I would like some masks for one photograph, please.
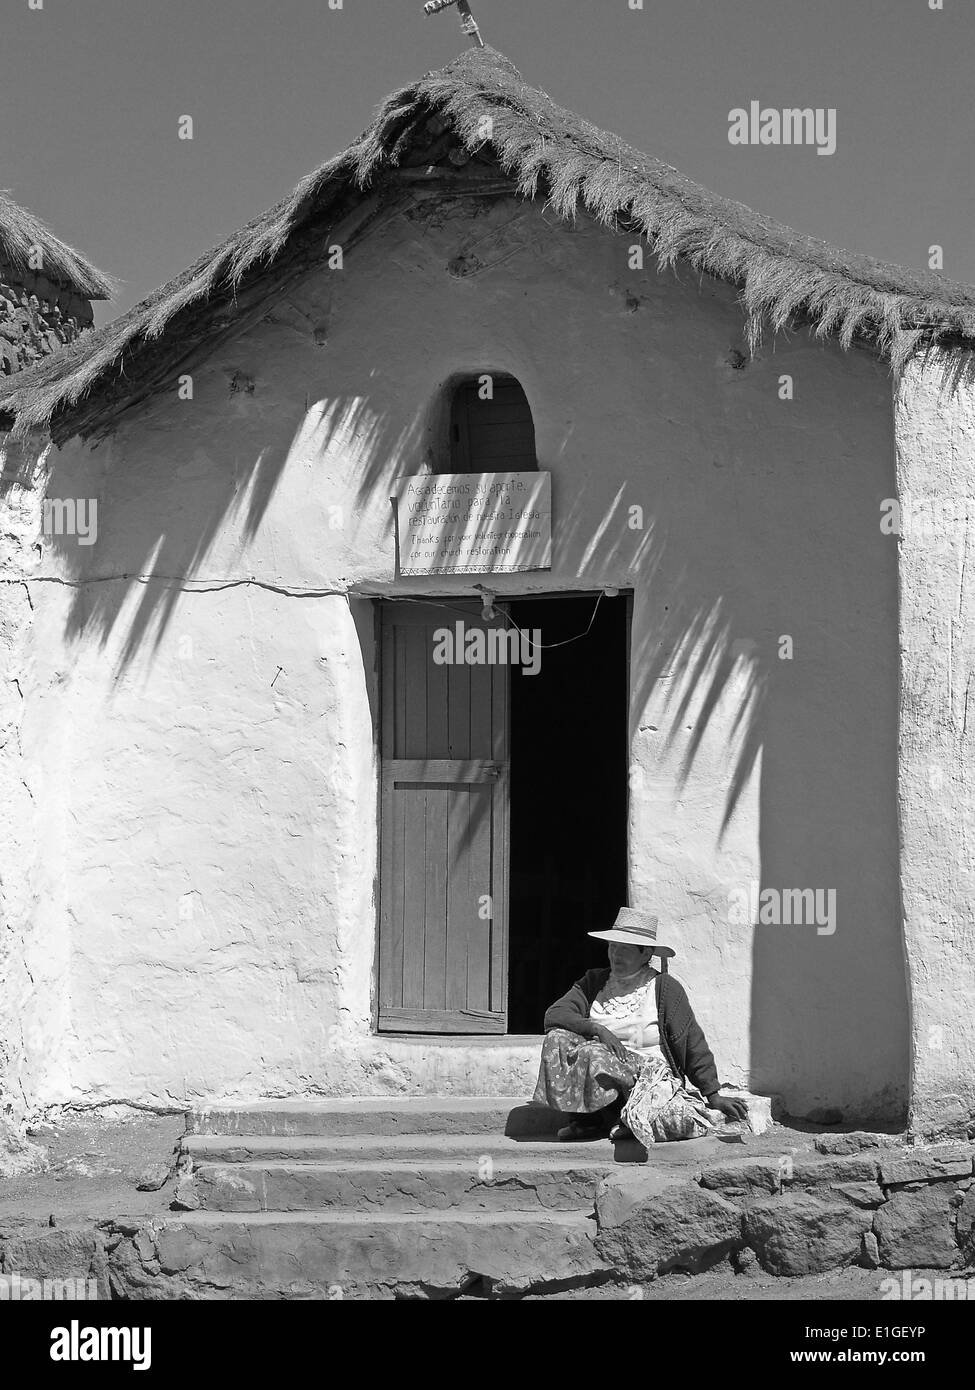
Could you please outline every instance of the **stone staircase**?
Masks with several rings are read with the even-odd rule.
[[[387,1297],[518,1296],[530,1289],[555,1289],[598,1280],[606,1273],[593,1248],[595,1192],[600,1179],[617,1166],[609,1143],[564,1145],[554,1139],[555,1115],[512,1098],[459,1098],[359,1099],[232,1106],[191,1113],[181,1148],[177,1203],[185,1212],[159,1235],[160,1262],[178,1272],[189,1297]]]

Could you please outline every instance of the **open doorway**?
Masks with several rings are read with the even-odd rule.
[[[533,676],[513,667],[510,688],[510,813],[508,1033],[541,1033],[545,1008],[589,968],[606,963],[603,944],[588,937],[586,931],[610,926],[619,907],[627,902],[627,730],[629,607],[627,597],[601,598],[593,618],[596,595],[512,600],[507,607],[511,620],[524,631],[539,630],[542,649],[540,668]]]

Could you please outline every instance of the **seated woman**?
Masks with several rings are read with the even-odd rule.
[[[656,944],[657,917],[624,907],[610,930],[590,932],[589,936],[608,940],[609,969],[591,969],[544,1014],[546,1032],[534,1102],[572,1115],[570,1123],[558,1131],[559,1140],[636,1137],[644,1144],[700,1136],[713,1131],[723,1117],[747,1121],[747,1106],[742,1099],[720,1096],[714,1059],[680,982],[651,967],[652,956],[673,957],[673,948]]]

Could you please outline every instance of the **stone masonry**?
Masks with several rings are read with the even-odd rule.
[[[59,350],[92,326],[93,319],[91,305],[88,299],[47,279],[44,275],[18,271],[0,259],[0,375],[10,375]]]
[[[697,1273],[722,1266],[740,1275],[803,1277],[855,1267],[876,1272],[878,1290],[894,1271],[924,1272],[967,1291],[944,1296],[975,1298],[975,1142],[910,1146],[903,1135],[852,1132],[812,1134],[775,1124],[741,1144],[716,1138],[659,1146],[648,1155],[636,1144],[561,1145],[555,1142],[549,1112],[513,1102],[476,1098],[273,1102],[190,1114],[175,1174],[166,1181],[170,1209],[139,1216],[108,1215],[55,1231],[24,1220],[0,1221],[0,1273],[10,1278],[96,1278],[100,1297],[129,1299],[452,1298],[460,1295],[502,1298],[605,1285],[633,1290],[679,1272]]]

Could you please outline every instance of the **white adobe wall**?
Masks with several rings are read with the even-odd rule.
[[[899,385],[896,410],[898,495],[901,500],[900,579],[900,635],[903,671],[900,713],[900,803],[905,936],[912,995],[912,1125],[919,1134],[964,1129],[975,1117],[975,672],[975,566],[971,552],[975,505],[975,353],[956,354],[950,359],[915,360]]]
[[[24,779],[34,796],[43,852],[32,898],[17,905],[13,936],[49,941],[51,970],[67,957],[66,1014],[34,1002],[17,1067],[34,1102],[131,1100],[156,1104],[276,1095],[402,1091],[523,1093],[532,1085],[537,1047],[392,1041],[371,1035],[376,915],[375,665],[368,594],[467,587],[395,582],[388,485],[393,476],[439,464],[431,424],[439,385],[456,371],[509,370],[524,383],[535,417],[540,466],[553,472],[556,559],[551,574],[498,582],[504,593],[614,585],[634,588],[630,853],[633,903],[653,906],[682,947],[674,970],[687,986],[727,1081],[782,1093],[793,1111],[895,1116],[905,1108],[909,1061],[897,846],[897,556],[877,519],[895,484],[890,379],[872,357],[792,337],[736,370],[742,322],[729,287],[627,268],[627,239],[506,202],[397,219],[350,253],[343,272],[321,272],[196,374],[194,401],[159,400],[125,420],[110,444],[57,451],[51,496],[98,496],[98,544],[44,543],[44,570],[82,584],[32,584],[33,618],[22,659],[31,714],[22,731]],[[731,896],[751,886],[836,889],[836,933],[732,921]],[[490,268],[463,280],[446,273],[447,262],[473,253]],[[779,377],[793,376],[795,400],[779,400]],[[794,639],[794,660],[777,659],[781,635]],[[629,507],[643,507],[644,530],[628,529]],[[202,593],[170,587],[190,576]]]
[[[37,579],[46,569],[41,553],[41,502],[51,454],[50,445],[34,439],[21,446],[0,434],[3,522],[0,534],[0,841],[4,847],[0,856],[0,1114],[19,1122],[44,1087],[67,1089],[70,1081],[57,1056],[70,1027],[69,984],[69,929],[61,898],[62,831],[66,806],[59,784],[57,751],[68,729],[61,717],[45,722],[50,684],[35,679],[33,630]],[[59,633],[54,646],[63,652],[63,636]]]

